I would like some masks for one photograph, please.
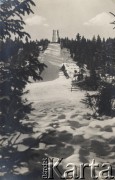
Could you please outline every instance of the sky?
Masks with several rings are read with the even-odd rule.
[[[87,38],[92,38],[94,34],[96,36],[99,34],[102,38],[115,37],[115,30],[113,29],[114,25],[110,24],[110,23],[114,21],[115,19],[109,12],[115,13],[115,0],[32,0],[36,3],[36,7],[31,7],[35,14],[32,14],[28,16],[26,14],[25,20],[26,24],[25,28],[28,33],[30,34],[32,39],[37,39],[48,38],[50,41],[52,37],[52,33],[53,29],[55,30],[59,30],[61,39],[63,37],[67,37],[75,39],[77,33],[80,33],[81,36],[85,36]]]

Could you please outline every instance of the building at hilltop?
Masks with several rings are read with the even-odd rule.
[[[59,30],[53,30],[52,41],[54,43],[58,43],[59,41]]]

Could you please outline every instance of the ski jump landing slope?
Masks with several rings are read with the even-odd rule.
[[[45,69],[42,73],[41,75],[43,79],[43,81],[50,81],[55,79],[59,77],[59,72],[60,66],[62,63],[62,59],[61,55],[60,46],[59,44],[52,43],[51,45],[50,43],[47,49],[44,53],[42,57],[42,62],[44,62],[47,66],[49,68],[45,68]]]

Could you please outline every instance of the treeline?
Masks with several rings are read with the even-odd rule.
[[[69,49],[71,56],[76,63],[81,67],[85,64],[86,64],[88,69],[91,70],[91,69],[100,70],[100,73],[104,75],[105,74],[115,75],[115,70],[114,72],[115,64],[115,39],[112,39],[110,38],[106,40],[103,38],[102,40],[99,35],[96,38],[95,36],[91,39],[93,40],[87,39],[83,36],[82,38],[79,33],[78,33],[74,41],[67,38],[63,39],[61,39],[61,47]]]
[[[6,40],[5,41],[1,41],[0,46],[0,61],[2,62],[6,61],[6,63],[8,59],[12,56],[17,55],[24,49],[24,50],[28,48],[30,48],[27,50],[29,50],[28,54],[31,52],[29,51],[34,51],[34,55],[37,56],[39,56],[41,50],[43,52],[46,48],[47,50],[48,43],[49,45],[49,40],[45,39],[41,39],[40,41],[36,40],[36,41],[29,40],[27,36],[25,39],[25,42],[23,41],[18,37],[13,40],[10,38],[6,38]]]

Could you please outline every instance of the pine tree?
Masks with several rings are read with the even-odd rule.
[[[24,156],[24,152],[18,152],[18,144],[17,139],[20,137],[15,135],[23,133],[31,133],[33,129],[32,123],[30,127],[29,120],[29,116],[28,116],[33,109],[32,107],[32,103],[28,103],[27,99],[24,98],[23,95],[28,92],[24,90],[27,83],[30,83],[30,76],[34,80],[41,80],[40,74],[44,68],[46,66],[38,61],[38,57],[40,52],[39,49],[40,42],[37,43],[32,41],[29,42],[28,39],[30,35],[24,31],[24,22],[23,18],[27,12],[28,16],[31,12],[32,14],[31,5],[35,5],[32,0],[0,0],[0,6],[1,10],[0,11],[0,132],[1,154],[0,163],[1,165],[0,170],[2,173],[8,175],[6,178],[4,174],[3,180],[4,179],[12,179],[16,178],[11,174],[14,174],[16,167],[21,167],[22,157]],[[26,42],[24,43],[21,38],[26,38]],[[12,33],[14,37],[15,35],[15,40],[12,40]],[[5,140],[5,144],[3,147],[2,145]],[[43,42],[40,44],[43,45]]]
[[[79,33],[76,35],[76,39],[79,43],[81,39],[81,38],[80,34]]]
[[[0,23],[0,35],[1,39],[0,58],[1,65],[0,74],[1,79],[0,84],[0,114],[1,122],[0,120],[1,131],[5,132],[9,134],[14,133],[18,127],[18,131],[23,131],[23,124],[21,120],[28,119],[27,113],[28,115],[32,109],[31,104],[27,104],[27,100],[22,99],[22,95],[24,94],[24,89],[29,80],[30,77],[36,80],[41,80],[40,73],[44,69],[45,65],[40,63],[38,60],[39,52],[39,47],[33,42],[28,43],[28,38],[30,35],[24,31],[24,22],[23,17],[25,13],[29,14],[34,12],[31,10],[31,6],[36,4],[31,0],[22,0],[24,1],[16,0],[1,0]],[[21,40],[24,36],[27,39],[25,45]],[[11,40],[12,33],[16,36],[15,41]]]
[[[1,9],[0,14],[0,37],[3,39],[7,37],[11,37],[12,34],[16,35],[16,34],[21,38],[25,36],[26,35],[30,37],[29,34],[22,30],[24,30],[25,21],[24,23],[23,17],[25,14],[26,12],[29,16],[30,13],[34,13],[33,12],[31,9],[31,5],[35,6],[35,3],[31,0],[22,0],[24,1],[16,0],[1,0],[0,5]],[[16,18],[16,19],[14,18],[15,16]]]

